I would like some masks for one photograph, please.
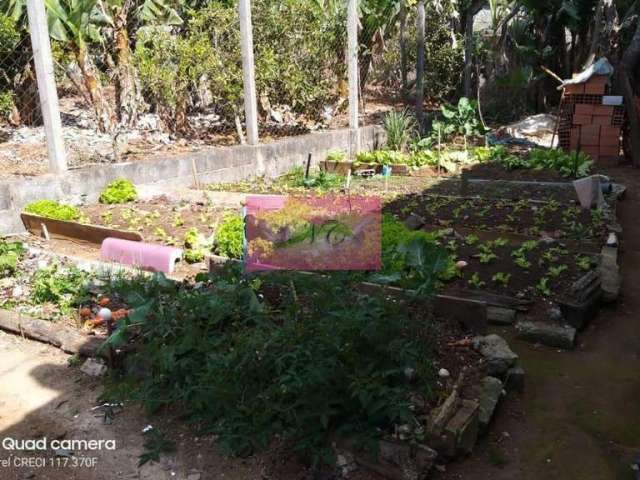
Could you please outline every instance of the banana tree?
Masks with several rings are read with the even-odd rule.
[[[139,90],[135,68],[132,62],[131,49],[131,39],[132,29],[148,25],[179,25],[184,23],[178,12],[179,0],[146,0],[139,4],[133,0],[108,0],[105,4],[105,8],[112,20],[112,49],[114,54],[115,68],[115,87],[118,121],[121,126],[131,127],[135,126],[142,108],[143,101]]]
[[[98,130],[102,132],[112,132],[114,125],[114,118],[112,109],[104,94],[103,88],[94,63],[89,54],[89,42],[101,43],[100,27],[113,22],[99,5],[97,0],[44,0],[48,13],[49,32],[51,37],[67,44],[73,53],[82,77],[83,83],[95,113]]]

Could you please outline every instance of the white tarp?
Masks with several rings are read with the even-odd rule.
[[[587,82],[593,75],[604,75],[609,76],[613,74],[614,70],[613,66],[610,63],[607,58],[601,58],[586,69],[569,80],[564,80],[562,85],[558,88],[560,89],[567,85],[581,84]]]

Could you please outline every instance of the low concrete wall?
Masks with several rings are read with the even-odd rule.
[[[283,139],[273,143],[254,146],[217,147],[198,152],[178,155],[159,155],[147,160],[83,168],[70,171],[63,175],[48,175],[0,182],[0,234],[18,233],[25,230],[18,215],[26,203],[41,199],[50,199],[77,204],[84,202],[95,202],[101,190],[110,182],[118,178],[126,178],[139,185],[150,184],[173,186],[189,186],[193,184],[192,161],[195,162],[201,183],[234,182],[255,177],[261,165],[265,176],[273,177],[286,172],[296,165],[305,165],[310,152],[314,166],[325,158],[328,151],[334,149],[348,150],[350,133],[348,129],[316,133]],[[384,132],[379,126],[370,126],[360,129],[361,150],[373,150],[384,143]]]

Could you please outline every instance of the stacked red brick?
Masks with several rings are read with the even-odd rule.
[[[594,75],[585,83],[566,85],[560,112],[560,123],[559,134],[560,146],[566,151],[581,151],[591,156],[593,160],[601,164],[617,164],[619,160],[621,128],[624,121],[624,110],[622,106],[606,105],[604,100],[608,90],[608,76]]]

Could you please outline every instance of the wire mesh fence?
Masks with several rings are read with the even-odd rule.
[[[134,160],[161,152],[182,152],[217,145],[240,144],[246,140],[240,27],[237,1],[126,0],[117,2],[75,2],[60,0],[46,3],[63,131],[70,166]],[[347,0],[252,0],[253,41],[260,141],[267,142],[283,137],[348,126],[347,23]],[[416,30],[415,10],[402,1],[359,0],[358,57],[360,125],[380,124],[386,111],[397,107],[400,101],[410,99],[415,91]],[[36,85],[25,13],[17,23],[7,13],[8,0],[0,0],[0,18],[3,24],[0,40],[0,65],[4,68],[0,84],[0,124],[8,136],[20,131],[43,142]],[[440,93],[455,82],[441,76],[460,77],[461,66],[450,59],[460,57],[447,22],[453,20],[452,12],[438,11],[427,2],[427,59],[431,66],[426,75],[426,92]],[[46,169],[46,149],[41,150],[41,168]],[[16,25],[15,33],[7,26],[11,21]]]
[[[43,128],[37,128],[43,123],[40,106],[30,38],[25,24],[20,19],[0,15],[0,142],[8,147],[0,149],[0,176],[7,171],[22,170],[28,173],[46,173],[46,161],[43,165],[38,159],[43,155],[46,156],[46,145]],[[31,129],[35,130],[34,135],[29,134]]]

